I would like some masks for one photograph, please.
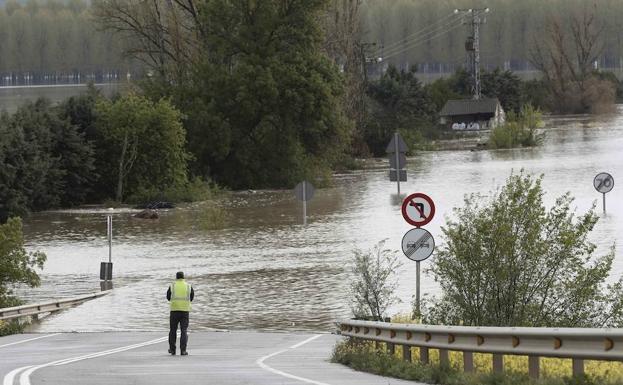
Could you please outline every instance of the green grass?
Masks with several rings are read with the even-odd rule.
[[[19,322],[15,321],[0,321],[0,337],[9,335],[22,333],[24,329],[24,325],[19,324]]]
[[[430,350],[430,364],[424,365],[419,362],[419,349],[412,348],[412,363],[402,360],[402,348],[398,345],[393,356],[382,350],[376,350],[372,342],[360,342],[350,339],[336,345],[331,358],[332,362],[344,364],[354,369],[385,376],[434,384],[447,385],[554,385],[623,385],[623,367],[621,362],[597,362],[587,361],[585,365],[587,375],[580,377],[571,377],[571,360],[555,359],[541,359],[541,378],[537,380],[530,379],[527,374],[527,357],[515,356],[505,356],[505,373],[491,373],[491,354],[474,354],[474,364],[476,371],[472,373],[464,373],[462,365],[462,354],[458,352],[449,352],[450,366],[440,366],[438,350]]]

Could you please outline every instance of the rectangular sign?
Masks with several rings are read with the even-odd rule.
[[[407,171],[405,170],[400,170],[400,181],[407,181]],[[396,170],[390,170],[389,176],[391,181],[393,182],[396,181]]]

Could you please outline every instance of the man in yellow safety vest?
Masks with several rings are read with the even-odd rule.
[[[169,348],[168,352],[172,355],[176,355],[176,338],[178,323],[181,329],[180,346],[180,352],[183,356],[188,355],[187,350],[187,331],[189,323],[189,313],[191,309],[191,303],[194,298],[194,290],[191,285],[184,280],[184,273],[180,271],[176,273],[176,281],[169,286],[166,296],[170,303],[170,321],[169,344]]]

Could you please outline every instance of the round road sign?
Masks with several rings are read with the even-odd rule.
[[[402,249],[406,257],[414,261],[422,261],[428,258],[433,253],[435,246],[434,239],[430,232],[421,228],[410,229],[403,237],[402,242]]]
[[[435,212],[435,206],[431,198],[425,194],[421,193],[415,193],[406,197],[402,205],[402,214],[405,220],[410,224],[414,226],[419,227],[426,225],[433,219]]]
[[[307,181],[304,181],[297,184],[294,189],[295,196],[300,200],[303,201],[308,201],[312,199],[314,195],[315,191],[314,187],[311,183]]]
[[[609,192],[613,189],[614,185],[614,180],[612,176],[608,173],[603,172],[597,175],[594,179],[594,186],[597,191],[601,193],[605,193]]]

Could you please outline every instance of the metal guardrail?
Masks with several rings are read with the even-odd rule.
[[[87,301],[107,295],[108,291],[95,293],[59,300],[42,303],[32,304],[0,309],[0,320],[4,320],[29,316],[35,316],[42,313],[46,313],[58,311],[69,308]]]
[[[623,329],[554,328],[508,327],[476,327],[400,324],[353,320],[339,321],[339,330],[342,335],[370,341],[385,342],[390,353],[394,353],[395,345],[403,345],[403,358],[411,362],[411,347],[418,347],[420,351],[420,362],[429,363],[429,349],[439,349],[441,364],[449,364],[448,351],[459,351],[463,353],[464,371],[469,372],[474,370],[473,353],[493,353],[493,370],[499,372],[503,371],[503,355],[521,355],[529,357],[529,375],[534,378],[539,377],[540,357],[548,357],[569,358],[573,360],[573,375],[584,374],[584,360],[623,361]]]

